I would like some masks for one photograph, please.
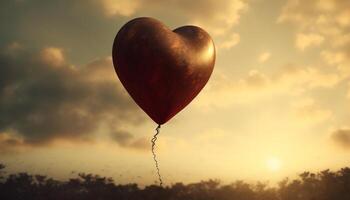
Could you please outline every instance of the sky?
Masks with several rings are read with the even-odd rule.
[[[214,40],[217,55],[214,71],[208,83],[194,101],[161,128],[156,149],[163,180],[167,185],[178,182],[189,183],[212,178],[227,183],[237,180],[255,181],[260,180],[273,182],[302,172],[342,168],[350,164],[350,2],[342,0],[200,0],[196,1],[176,0],[73,0],[54,0],[50,1],[28,0],[3,0],[0,4],[0,95],[0,161],[7,165],[7,172],[22,172],[41,173],[61,179],[69,178],[79,172],[89,172],[112,177],[119,183],[135,182],[141,185],[156,183],[157,179],[151,152],[151,140],[157,126],[130,98],[116,76],[111,57],[111,51],[114,38],[120,28],[131,19],[143,16],[156,18],[172,29],[189,24],[199,26],[206,30]]]

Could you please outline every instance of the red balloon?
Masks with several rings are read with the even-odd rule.
[[[133,99],[156,123],[160,125],[165,123],[190,103],[198,94],[208,81],[214,67],[215,61],[215,46],[209,34],[199,27],[193,26],[186,26],[180,27],[172,31],[159,21],[155,19],[143,17],[134,19],[130,21],[121,28],[114,41],[112,54],[114,67],[121,82]]]

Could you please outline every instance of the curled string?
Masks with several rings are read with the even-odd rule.
[[[156,156],[156,154],[154,150],[155,150],[155,143],[157,139],[157,136],[160,132],[161,125],[158,125],[156,129],[155,128],[156,132],[156,133],[151,140],[152,146],[152,151],[153,157],[157,171],[159,181],[161,188],[163,184],[163,183],[158,163]]]

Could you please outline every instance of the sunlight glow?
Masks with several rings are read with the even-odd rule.
[[[269,158],[266,162],[267,168],[271,171],[279,171],[281,168],[281,163],[280,159],[279,159],[275,157],[273,157]]]

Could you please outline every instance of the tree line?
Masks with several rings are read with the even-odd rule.
[[[277,186],[271,187],[268,184],[259,182],[252,184],[242,181],[237,181],[230,184],[222,184],[217,180],[210,180],[189,184],[177,183],[170,186],[162,187],[155,185],[151,185],[141,188],[136,184],[117,184],[112,178],[104,177],[92,174],[80,173],[75,177],[65,181],[61,181],[42,175],[34,175],[27,173],[5,174],[5,165],[0,164],[0,199],[3,200],[214,200],[350,200],[350,168],[346,167],[336,171],[326,170],[315,173],[307,172],[302,173],[295,179],[285,179],[279,182]]]

